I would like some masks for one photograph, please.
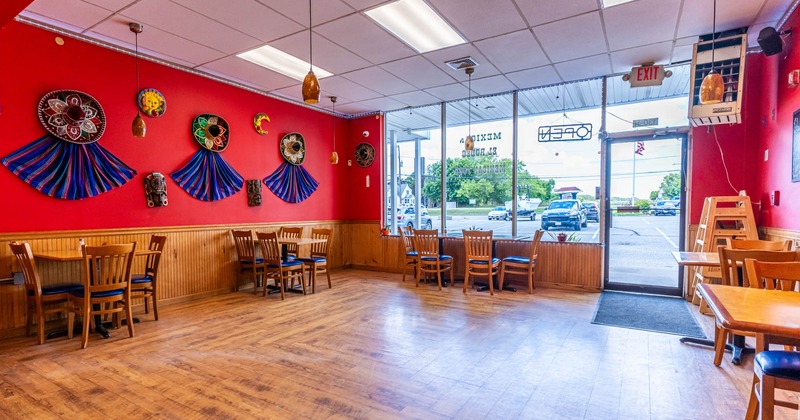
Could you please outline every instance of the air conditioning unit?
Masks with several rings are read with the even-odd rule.
[[[702,80],[712,68],[712,40],[702,40],[694,45],[692,65],[691,92],[689,116],[692,126],[701,126],[721,124],[740,123],[743,94],[743,86],[745,66],[745,57],[747,45],[747,34],[742,34],[718,38],[714,43],[714,69],[723,77],[724,85],[724,93],[722,103],[704,105],[699,103],[699,93]]]

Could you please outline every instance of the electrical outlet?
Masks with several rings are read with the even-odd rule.
[[[765,162],[768,161],[769,155],[769,149],[766,149],[764,153],[764,160]]]

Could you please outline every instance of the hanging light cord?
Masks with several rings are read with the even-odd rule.
[[[335,153],[336,147],[335,148],[336,135],[336,122],[334,118],[333,141],[333,149]],[[332,111],[335,115],[335,107],[336,99],[333,97],[331,98],[332,102]]]
[[[471,136],[471,112],[472,106],[471,101],[472,97],[471,84],[471,76],[472,72],[468,72],[468,88],[469,92],[468,107],[468,136]]]
[[[136,94],[138,97],[139,91],[140,93],[139,72],[139,67],[138,44],[138,32],[136,32],[135,35],[135,51],[136,55],[135,59],[136,77]],[[137,105],[137,115],[139,115],[139,108]]]
[[[714,0],[713,4],[713,8],[712,31],[712,50],[711,71],[715,70],[714,69],[715,53],[715,47],[716,31],[715,27],[716,21],[716,0]]]
[[[313,50],[312,35],[313,37],[312,30],[312,17],[311,4],[311,0],[309,0],[309,45],[310,55],[309,57],[310,71],[313,71]]]

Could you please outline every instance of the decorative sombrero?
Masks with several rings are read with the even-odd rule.
[[[279,146],[281,154],[287,162],[293,165],[300,165],[304,162],[306,150],[305,147],[305,142],[303,136],[299,133],[293,132],[285,135],[281,140]]]
[[[165,113],[167,104],[164,96],[157,90],[153,88],[147,88],[140,91],[138,95],[137,102],[140,110],[145,114],[151,117],[159,117]]]
[[[81,144],[93,143],[101,137],[105,129],[105,115],[102,108],[96,99],[85,93],[72,90],[58,90],[47,93],[40,101],[37,108],[39,119],[45,129],[58,138],[72,143]]]
[[[203,148],[214,152],[221,152],[227,147],[230,135],[228,123],[221,117],[210,114],[201,114],[195,118],[192,125],[192,129],[194,137]]]
[[[373,146],[369,143],[364,142],[357,145],[355,152],[356,161],[360,167],[367,167],[371,165],[375,158],[375,150]]]

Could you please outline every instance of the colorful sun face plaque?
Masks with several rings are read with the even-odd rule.
[[[103,109],[95,98],[85,93],[72,90],[58,90],[46,94],[40,101],[37,108],[39,119],[46,130],[61,140],[77,144],[87,144],[96,142],[102,135],[105,129],[105,117]]]
[[[281,154],[287,162],[293,165],[302,165],[306,152],[304,138],[300,133],[293,132],[285,135],[281,140],[279,146]]]
[[[192,126],[193,135],[200,145],[206,149],[213,152],[221,152],[227,147],[230,134],[228,124],[222,117],[210,114],[201,114],[194,119]]]
[[[248,206],[262,206],[262,185],[261,180],[256,179],[254,180],[248,180],[246,181],[248,201]]]
[[[361,143],[356,146],[355,154],[356,162],[362,167],[366,167],[370,166],[373,162],[375,157],[375,149],[371,144],[367,143]]]
[[[153,88],[148,88],[140,91],[139,93],[137,102],[140,110],[146,115],[152,117],[159,117],[165,113],[166,109],[166,100],[162,94],[157,90]]]
[[[253,121],[255,130],[261,135],[265,135],[269,133],[266,129],[266,123],[270,123],[270,118],[266,114],[262,113],[257,113],[254,117]]]

